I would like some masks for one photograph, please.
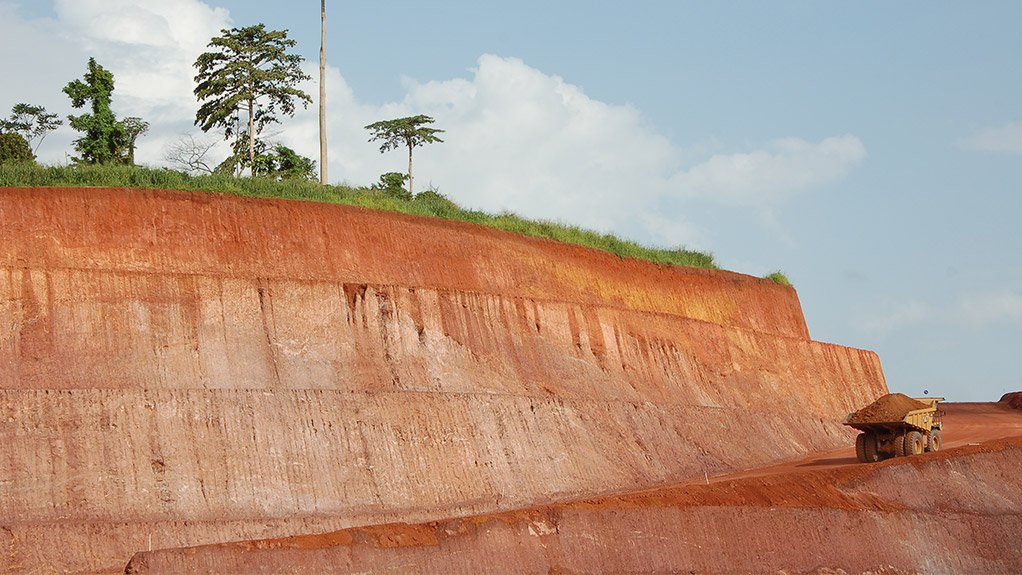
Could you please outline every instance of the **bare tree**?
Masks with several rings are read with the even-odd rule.
[[[326,111],[326,92],[325,77],[326,55],[326,21],[325,0],[321,0],[321,42],[319,72],[320,76],[319,111],[320,155],[320,182],[324,185],[328,184],[327,165]]]
[[[216,140],[206,139],[196,140],[193,135],[182,135],[176,140],[169,144],[162,158],[173,167],[191,174],[214,174],[217,165],[212,165],[207,161],[206,157],[210,150],[218,144]]]

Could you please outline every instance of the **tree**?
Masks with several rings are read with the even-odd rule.
[[[326,125],[326,91],[325,78],[326,56],[326,21],[325,0],[321,0],[321,40],[319,70],[319,124],[320,146],[320,183],[324,185],[328,184],[327,167],[327,148]]]
[[[89,101],[92,112],[76,116],[68,116],[70,127],[85,134],[74,142],[75,149],[82,155],[73,159],[77,162],[100,164],[133,164],[136,139],[148,130],[149,124],[140,118],[131,117],[119,122],[110,106],[114,87],[114,75],[97,63],[94,58],[90,58],[84,80],[75,80],[67,84],[63,90],[70,98],[75,109],[82,108]]]
[[[18,132],[31,147],[33,152],[36,152],[47,134],[63,124],[56,113],[47,113],[44,107],[22,103],[18,103],[12,109],[12,116],[7,119],[0,119],[0,132]],[[33,147],[32,142],[38,140]]]
[[[67,84],[63,90],[70,98],[75,109],[82,108],[87,102],[91,102],[92,113],[68,117],[70,127],[85,134],[74,142],[75,149],[82,155],[74,161],[103,164],[114,163],[117,157],[116,153],[120,136],[120,127],[110,106],[114,82],[113,75],[96,62],[94,58],[88,60],[88,70],[84,77],[85,81],[75,80]]]
[[[287,53],[297,42],[287,38],[287,31],[266,30],[263,24],[243,28],[221,29],[221,36],[213,38],[208,45],[213,51],[202,53],[193,64],[198,72],[194,79],[197,84],[194,93],[201,105],[196,114],[195,124],[205,132],[216,127],[223,128],[227,140],[233,135],[246,136],[248,149],[247,165],[254,165],[256,154],[256,137],[268,123],[278,123],[277,112],[293,117],[296,99],[306,107],[313,100],[295,85],[312,78],[301,71],[302,56]],[[248,112],[248,129],[244,132],[238,129],[237,122],[240,111]]]
[[[20,134],[16,132],[5,132],[0,134],[0,165],[18,163],[34,163],[35,157],[27,140]]]
[[[257,174],[280,180],[289,179],[316,180],[316,165],[314,160],[300,155],[290,148],[278,143],[274,148],[272,153],[265,154],[257,158],[260,169]]]
[[[164,153],[163,159],[176,168],[190,174],[214,174],[215,166],[210,165],[206,160],[207,153],[217,144],[215,140],[197,140],[191,135],[183,135],[168,145]]]
[[[128,165],[134,165],[135,149],[135,143],[138,137],[147,132],[150,126],[149,123],[137,117],[128,117],[120,122],[121,127],[121,131],[117,153],[120,158]]]
[[[434,122],[434,118],[424,115],[377,122],[364,127],[372,133],[369,142],[383,140],[380,151],[382,153],[403,145],[408,148],[408,191],[409,195],[413,194],[412,153],[415,147],[428,143],[443,142],[436,134],[445,131],[424,126]]]

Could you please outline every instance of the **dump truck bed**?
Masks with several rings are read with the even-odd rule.
[[[940,426],[940,420],[937,411],[937,404],[945,398],[939,397],[930,398],[910,398],[917,402],[928,405],[924,407],[907,411],[899,419],[890,411],[879,410],[874,414],[867,411],[868,406],[862,410],[849,414],[843,423],[861,431],[878,431],[882,430],[892,432],[899,431],[914,430],[926,432],[932,428]]]
[[[897,431],[904,431],[910,429],[921,431],[929,431],[933,426],[933,422],[938,421],[936,410],[936,406],[912,411],[905,415],[903,419],[895,421],[851,422],[846,420],[845,424],[861,431],[874,431],[878,430]]]

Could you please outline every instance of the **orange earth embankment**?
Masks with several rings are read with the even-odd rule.
[[[811,573],[816,574],[1017,573],[1022,571],[1022,547],[1017,543],[1022,524],[1022,475],[1015,472],[1022,457],[1022,412],[996,404],[947,404],[945,421],[950,450],[870,464],[857,463],[851,448],[798,462],[675,486],[495,514],[446,519],[422,524],[373,525],[324,534],[138,553],[129,564],[126,573],[329,573],[697,573],[708,574]]]
[[[741,274],[655,266],[573,246],[531,239],[465,224],[319,204],[176,192],[109,189],[0,189],[0,441],[9,448],[0,462],[0,549],[19,570],[120,571],[133,551],[486,513],[655,486],[749,468],[847,444],[852,434],[837,423],[844,415],[888,391],[874,353],[809,340],[795,290]]]

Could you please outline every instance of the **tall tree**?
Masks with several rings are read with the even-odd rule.
[[[436,135],[445,131],[425,126],[434,122],[432,117],[424,115],[415,116],[377,122],[364,127],[372,133],[369,142],[383,140],[379,152],[383,153],[401,146],[406,146],[408,150],[408,191],[409,195],[413,194],[412,154],[415,147],[428,143],[444,142]]]
[[[327,165],[326,109],[326,88],[325,81],[326,53],[326,15],[325,4],[326,0],[321,0],[321,39],[319,73],[319,124],[320,146],[320,182],[324,185],[328,184]]]
[[[198,72],[194,79],[197,84],[194,93],[201,104],[194,122],[204,131],[217,127],[224,128],[226,140],[241,133],[236,122],[240,110],[248,113],[248,129],[244,132],[248,141],[248,166],[252,166],[255,161],[256,137],[268,123],[278,123],[277,112],[293,117],[296,99],[306,107],[312,101],[308,94],[295,87],[299,83],[312,78],[301,70],[302,56],[287,53],[297,43],[287,37],[287,31],[267,30],[263,24],[243,28],[221,29],[221,36],[213,38],[207,46],[214,50],[200,54],[194,65]]]
[[[94,58],[90,58],[84,80],[75,80],[67,84],[63,90],[70,98],[75,109],[82,108],[88,101],[92,112],[76,116],[68,115],[69,125],[84,135],[74,142],[75,149],[82,155],[73,158],[76,162],[106,164],[133,164],[136,139],[148,130],[149,124],[140,118],[131,117],[119,122],[111,108],[112,93],[114,89],[114,75],[97,63]]]
[[[84,80],[75,80],[67,84],[63,90],[71,100],[73,108],[78,109],[84,107],[89,101],[92,112],[76,116],[68,115],[69,125],[77,131],[82,132],[83,136],[75,141],[74,145],[80,156],[74,159],[79,162],[106,164],[118,162],[118,149],[122,129],[111,108],[111,95],[114,89],[114,75],[97,63],[94,58],[89,58]]]
[[[55,113],[47,113],[44,107],[23,103],[19,103],[13,106],[10,118],[0,120],[0,132],[18,132],[32,148],[33,152],[37,151],[46,135],[58,127],[63,123]]]

